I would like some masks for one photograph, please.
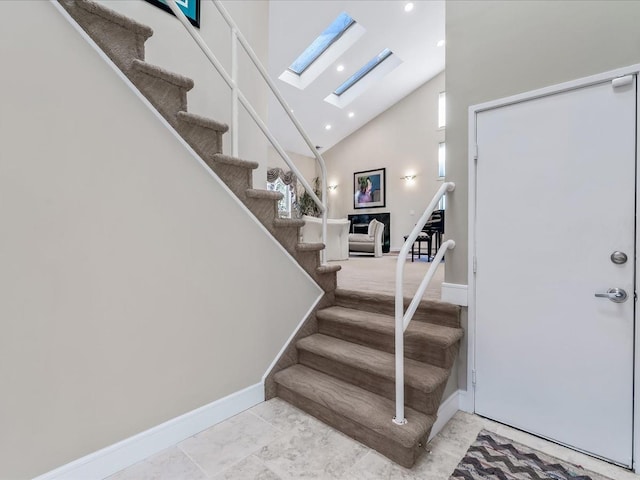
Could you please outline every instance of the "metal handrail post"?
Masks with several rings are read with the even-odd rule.
[[[238,65],[237,42],[237,31],[235,28],[231,28],[231,79],[233,83],[231,103],[231,124],[232,156],[237,157],[239,148],[239,128],[238,119],[239,115],[238,96]]]
[[[406,259],[409,250],[441,199],[446,193],[455,190],[455,182],[446,182],[439,188],[400,250],[396,267],[395,316],[395,340],[396,392],[396,414],[392,421],[399,425],[405,424],[406,420],[404,416],[404,332],[410,321],[425,290],[435,271],[435,259],[413,298],[409,308],[410,314],[405,319],[404,310],[403,285],[403,276]],[[451,240],[444,243],[438,251],[436,257],[442,259],[445,250],[455,246],[455,242]]]

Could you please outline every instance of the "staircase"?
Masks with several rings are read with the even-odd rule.
[[[340,265],[320,266],[319,252],[325,247],[320,243],[299,243],[299,228],[305,224],[303,220],[279,218],[277,208],[281,193],[252,188],[252,171],[258,163],[223,155],[222,136],[229,128],[215,120],[189,113],[187,109],[187,92],[195,86],[193,80],[144,61],[144,43],[154,33],[150,28],[90,0],[58,0],[61,5],[121,70],[158,111],[326,293],[319,309],[311,315],[268,378],[266,389],[295,405],[406,467],[412,467],[429,435],[462,337],[458,307],[437,302],[422,301],[405,335],[405,391],[407,424],[400,426],[392,422],[395,395],[394,320],[394,296],[336,290],[336,275]]]

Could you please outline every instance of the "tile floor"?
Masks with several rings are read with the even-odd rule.
[[[447,480],[457,464],[482,428],[486,429],[544,452],[609,477],[613,480],[640,480],[640,476],[606,463],[474,415],[458,412],[436,437],[427,446],[427,451],[411,470],[404,469],[368,448],[279,399],[274,399],[258,405],[112,476],[107,480],[254,480],[323,479],[360,480],[385,480],[389,479],[418,480]]]

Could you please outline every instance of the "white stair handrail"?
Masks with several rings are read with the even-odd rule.
[[[248,42],[219,0],[211,0],[231,30],[232,77],[229,75],[206,43],[181,10],[173,0],[166,0],[167,5],[179,20],[232,91],[232,155],[237,156],[238,142],[237,138],[238,122],[238,112],[237,103],[240,102],[263,133],[300,182],[322,213],[322,241],[326,246],[327,224],[327,177],[326,164],[286,102]],[[244,48],[248,56],[273,93],[300,134],[313,153],[320,167],[321,175],[321,190],[322,200],[316,195],[313,189],[262,120],[238,86],[237,81],[237,51],[236,40]],[[321,250],[321,264],[326,265],[326,250]]]
[[[403,245],[399,254],[396,269],[395,314],[395,350],[396,372],[396,412],[393,422],[399,425],[407,424],[404,414],[404,332],[408,326],[418,306],[446,251],[455,247],[455,241],[447,240],[441,245],[410,304],[405,314],[404,309],[403,284],[404,269],[408,252],[432,214],[441,198],[447,193],[455,190],[455,182],[445,182],[438,190],[427,207]]]

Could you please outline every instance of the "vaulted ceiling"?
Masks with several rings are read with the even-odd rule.
[[[445,48],[436,44],[445,37],[444,1],[413,0],[413,10],[405,11],[406,1],[376,0],[270,0],[269,73],[276,81],[279,89],[314,143],[325,151],[381,113],[443,70],[445,65]],[[308,45],[342,12],[346,12],[366,30],[363,36],[303,90],[277,79]],[[389,48],[402,63],[367,89],[347,106],[341,109],[323,100],[362,66],[385,48]],[[294,129],[282,108],[273,99],[269,106],[269,125],[280,139],[285,149],[307,155],[311,153]],[[338,72],[337,65],[344,65],[344,70]]]

